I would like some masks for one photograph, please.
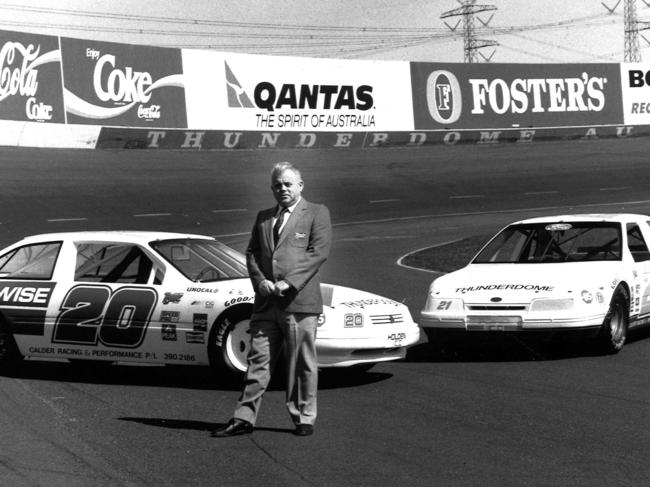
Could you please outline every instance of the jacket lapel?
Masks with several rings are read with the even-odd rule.
[[[306,203],[303,197],[294,209],[284,227],[280,235],[277,247],[279,247],[288,237],[293,231],[298,220],[302,218],[302,214],[306,211]]]
[[[273,242],[273,218],[277,210],[277,206],[267,210],[267,213],[263,222],[263,232],[266,244],[272,251],[274,247]]]

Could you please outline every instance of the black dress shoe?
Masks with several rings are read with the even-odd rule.
[[[243,420],[232,418],[225,426],[211,431],[210,436],[215,438],[228,437],[249,434],[253,432],[253,426],[250,422]]]
[[[313,425],[309,424],[304,424],[300,423],[302,424],[297,424],[294,433],[297,436],[309,436],[313,434],[314,430],[314,429]]]

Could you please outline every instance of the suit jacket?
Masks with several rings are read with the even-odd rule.
[[[313,204],[302,198],[298,203],[286,222],[277,244],[274,248],[272,231],[273,219],[277,211],[277,206],[262,211],[258,213],[246,254],[249,274],[256,293],[254,307],[254,311],[263,311],[269,304],[274,304],[288,312],[322,314],[323,305],[320,287],[320,278],[319,269],[329,255],[331,243],[331,224],[329,210],[323,205]],[[292,286],[283,297],[262,297],[258,291],[260,283],[265,279],[275,282],[283,280]]]

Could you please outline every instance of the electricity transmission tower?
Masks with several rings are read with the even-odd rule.
[[[474,63],[478,61],[478,54],[488,63],[496,51],[493,50],[489,57],[484,56],[478,49],[494,46],[498,46],[498,42],[490,40],[480,39],[476,37],[475,26],[475,15],[484,12],[497,10],[497,7],[493,5],[477,5],[475,0],[457,0],[461,7],[443,13],[440,18],[444,19],[452,17],[462,16],[464,47],[464,62],[469,63]],[[480,17],[476,17],[482,25],[486,28],[494,15],[493,13],[487,21],[482,20]],[[454,33],[462,20],[459,20],[453,27],[444,22],[447,27]]]
[[[639,31],[650,29],[650,23],[638,21],[637,17],[636,0],[624,0],[624,62],[641,62],[641,56],[639,44]],[[600,3],[609,11],[610,15],[614,13],[621,1],[622,0],[618,0],[616,4],[611,8],[603,2]],[[647,1],[643,0],[646,5],[649,5]],[[642,36],[648,43],[646,38]]]

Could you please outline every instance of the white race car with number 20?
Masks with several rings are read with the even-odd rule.
[[[431,340],[435,340],[435,330],[500,331],[524,332],[533,331],[592,330],[598,347],[605,353],[617,353],[623,346],[629,329],[650,322],[650,216],[630,214],[590,214],[553,216],[523,220],[507,226],[491,239],[466,267],[438,278],[431,284],[425,306],[421,313],[420,324]]]
[[[210,237],[176,233],[107,231],[103,232],[72,232],[30,236],[0,251],[0,362],[7,362],[24,357],[140,363],[211,365],[217,369],[244,372],[249,345],[249,323],[254,295],[242,254]],[[378,362],[404,358],[407,347],[419,340],[419,327],[414,323],[406,306],[393,300],[358,290],[323,283],[324,313],[320,316],[317,337],[318,364],[324,367],[368,366]]]

